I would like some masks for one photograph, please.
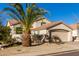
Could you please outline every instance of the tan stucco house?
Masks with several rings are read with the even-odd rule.
[[[67,42],[72,41],[72,28],[71,27],[67,25],[62,22],[53,22],[49,21],[45,18],[41,19],[39,19],[34,22],[31,29],[31,33],[32,35],[36,34],[43,35],[45,34],[51,36],[51,37],[55,35],[59,37],[63,42]],[[7,26],[9,26],[11,29],[11,34],[13,38],[16,37],[21,37],[22,33],[17,33],[16,30],[17,28],[22,27],[20,23],[20,22],[17,21],[13,19],[13,20],[8,21]]]
[[[32,28],[32,32],[34,35],[34,33],[42,35],[40,34],[46,34],[51,36],[51,37],[56,35],[57,36],[64,42],[67,42],[72,41],[72,28],[71,28],[67,25],[62,22],[50,22],[50,23],[42,25],[41,27],[36,28]]]
[[[17,36],[17,38],[22,36],[22,35],[21,31],[18,31],[17,33],[17,29],[20,29],[22,26],[20,22],[14,19],[12,19],[7,22],[7,26],[10,27],[11,31],[12,38],[16,38]],[[36,28],[48,23],[50,23],[50,21],[49,21],[45,18],[41,18],[43,19],[39,19],[35,21],[34,22],[32,26],[32,28]]]

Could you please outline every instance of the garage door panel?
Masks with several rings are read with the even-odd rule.
[[[55,35],[61,39],[61,41],[65,42],[68,41],[68,32],[62,31],[55,31],[51,33],[51,36]]]

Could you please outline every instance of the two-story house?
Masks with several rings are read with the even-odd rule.
[[[16,19],[12,19],[7,22],[7,26],[9,26],[11,30],[11,31],[12,38],[19,37],[17,38],[21,37],[22,33],[22,27],[21,29],[22,26],[20,22],[21,21],[14,20]],[[43,19],[39,19],[35,21],[34,22],[32,26],[32,28],[36,28],[48,23],[50,23],[50,21],[49,21],[45,18],[41,18]],[[32,31],[31,30],[31,34],[34,34],[36,32]],[[36,33],[39,32],[38,30]]]
[[[47,34],[52,37],[52,36],[56,36],[55,35],[60,38],[63,42],[71,41],[74,39],[72,39],[74,34],[72,33],[77,30],[74,30],[73,32],[73,28],[72,27],[67,25],[62,22],[53,22],[49,21],[45,18],[42,19],[39,19],[34,22],[32,26],[33,27],[29,29],[31,29],[31,33],[32,35],[35,34],[41,34],[39,35],[43,34],[41,35],[46,34]],[[9,20],[7,24],[7,27],[8,25],[11,29],[11,34],[13,38],[16,37],[21,37],[22,33],[22,32],[21,28],[22,30],[20,22],[17,21],[13,19],[11,20]],[[77,33],[77,32],[76,31],[76,33]],[[76,35],[76,34],[75,33],[75,35]]]

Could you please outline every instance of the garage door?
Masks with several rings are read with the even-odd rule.
[[[51,31],[51,37],[56,36],[63,42],[67,42],[68,40],[68,32],[66,31],[61,30],[57,30],[55,31]]]

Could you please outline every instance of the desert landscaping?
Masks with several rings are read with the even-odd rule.
[[[52,53],[52,55],[55,55],[67,53],[76,51],[79,51],[79,42],[67,42],[69,43],[60,44],[56,44],[50,43],[52,44],[47,43],[37,46],[28,47],[24,47],[20,46],[12,47],[4,49],[1,49],[0,52],[0,56],[16,56],[14,55],[19,56],[38,56],[47,55]],[[69,52],[67,52],[67,51],[68,51]]]

